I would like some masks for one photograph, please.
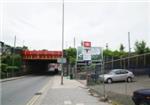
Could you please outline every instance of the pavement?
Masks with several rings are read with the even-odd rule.
[[[4,79],[0,79],[0,82],[12,81],[13,80],[20,79],[26,76],[20,76],[18,77],[13,77]]]
[[[71,80],[64,77],[63,82],[64,80],[64,84],[62,85],[61,86],[60,81],[61,77],[59,76],[54,76],[39,92],[39,94],[32,98],[27,105],[110,105],[110,104],[102,102],[99,101],[99,98],[91,96],[89,92],[87,87],[81,83],[75,80]]]

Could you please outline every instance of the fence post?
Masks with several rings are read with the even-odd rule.
[[[125,57],[124,59],[124,69],[126,69],[126,63],[125,65],[126,61],[125,63]]]
[[[122,55],[120,58],[120,68],[124,68],[122,66]]]
[[[114,62],[113,64],[114,60],[113,62],[113,56],[112,58],[112,68],[113,70]]]
[[[131,56],[128,56],[128,70],[130,67],[130,58],[129,57]]]
[[[6,72],[6,78],[8,78],[8,72]]]
[[[136,58],[136,66],[138,69],[138,55]]]
[[[146,55],[144,53],[144,67],[146,67],[146,56],[145,58]]]

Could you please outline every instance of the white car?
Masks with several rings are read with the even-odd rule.
[[[102,81],[107,82],[107,83],[111,83],[115,81],[123,81],[132,82],[133,78],[134,78],[134,74],[130,71],[123,69],[115,69],[111,70],[108,74],[104,74],[99,76],[101,82]]]

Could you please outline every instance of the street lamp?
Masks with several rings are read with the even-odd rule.
[[[61,76],[61,85],[63,85],[63,60],[62,62],[63,58],[63,54],[64,44],[64,0],[62,0],[62,58],[61,56],[62,60],[61,58],[62,63],[61,61],[62,65]]]

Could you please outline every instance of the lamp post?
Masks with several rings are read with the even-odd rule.
[[[12,66],[14,66],[14,63],[15,59],[14,61],[15,57],[14,59],[15,54],[16,42],[16,35],[14,38],[14,45],[12,55]],[[12,76],[14,76],[14,69],[12,69]]]
[[[63,56],[64,42],[64,0],[62,0],[62,57],[61,57],[63,61]],[[63,62],[62,60],[62,64],[61,77],[61,85],[63,85]]]

